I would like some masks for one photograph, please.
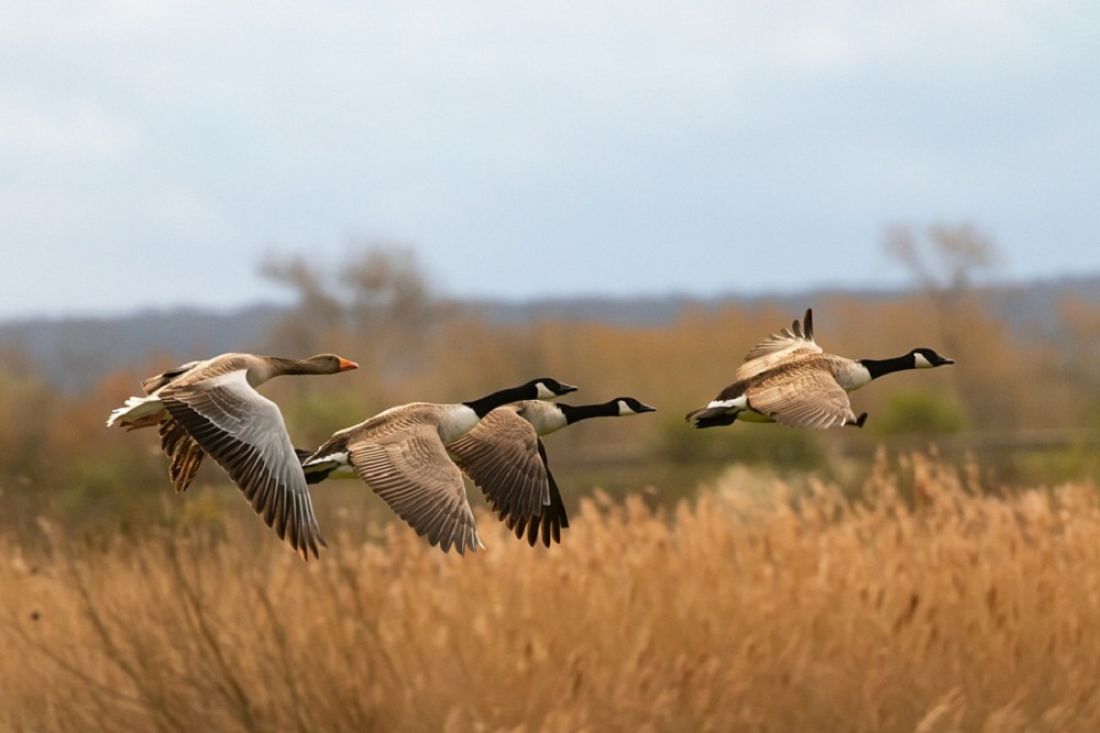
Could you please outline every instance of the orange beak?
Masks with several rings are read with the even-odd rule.
[[[339,360],[339,367],[340,371],[345,371],[357,369],[360,366],[356,362],[340,357]]]

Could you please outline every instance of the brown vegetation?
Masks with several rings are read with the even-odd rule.
[[[1095,376],[1080,366],[1091,362],[1097,309],[1084,303],[1065,303],[1063,327],[1081,337],[1054,349],[1040,338],[1022,342],[973,302],[944,321],[956,332],[957,352],[942,348],[941,326],[924,294],[877,302],[873,308],[856,299],[836,297],[816,301],[820,339],[830,350],[847,355],[886,356],[920,345],[939,347],[959,363],[950,369],[889,377],[852,397],[857,410],[871,413],[867,429],[812,434],[771,426],[736,426],[727,430],[691,431],[683,424],[682,413],[710,399],[727,381],[746,350],[760,337],[792,319],[792,314],[774,306],[687,309],[673,322],[643,327],[549,320],[518,326],[489,322],[470,309],[450,307],[427,296],[407,257],[390,266],[376,255],[346,270],[342,289],[325,291],[317,283],[332,279],[291,263],[270,266],[269,272],[295,284],[301,303],[274,332],[240,348],[299,356],[323,350],[347,354],[364,365],[358,372],[332,379],[275,380],[263,390],[280,404],[294,440],[303,447],[315,446],[335,430],[394,404],[419,399],[447,401],[470,398],[534,376],[551,375],[583,387],[576,399],[598,401],[629,394],[656,405],[659,412],[644,419],[580,425],[552,438],[552,458],[567,492],[600,484],[614,492],[651,481],[676,498],[687,494],[699,479],[714,476],[729,461],[765,462],[842,479],[844,458],[869,456],[880,442],[902,451],[940,442],[946,456],[958,459],[967,450],[982,451],[983,464],[1007,480],[1029,481],[1100,476],[1094,448],[1100,436],[1100,394]],[[79,395],[53,391],[16,352],[0,353],[0,489],[20,510],[0,519],[0,529],[14,522],[28,526],[40,512],[81,522],[121,517],[136,527],[147,513],[159,514],[166,468],[150,436],[105,430],[101,425],[107,413],[136,388],[141,377],[202,354],[160,354],[107,376],[97,387]],[[223,476],[208,465],[199,479],[224,484]],[[1043,389],[1019,389],[1040,382]]]
[[[1100,496],[1090,484],[1008,492],[932,461],[913,458],[890,468],[882,457],[857,501],[821,483],[762,485],[745,472],[730,474],[709,491],[668,511],[650,508],[641,494],[620,503],[600,496],[583,502],[564,545],[547,551],[517,542],[487,516],[480,517],[489,551],[460,559],[427,547],[399,523],[375,532],[345,524],[320,562],[304,563],[250,523],[226,527],[228,542],[201,523],[180,525],[134,541],[98,537],[82,542],[47,528],[52,542],[42,551],[1,539],[0,727],[9,730],[591,730],[1095,731],[1100,725]]]

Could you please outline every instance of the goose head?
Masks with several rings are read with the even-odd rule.
[[[909,356],[913,358],[914,368],[932,368],[941,366],[955,364],[954,360],[942,356],[930,348],[921,347],[913,349],[909,352]]]
[[[558,380],[551,378],[539,378],[528,383],[524,388],[533,392],[532,398],[540,400],[551,400],[568,393],[576,391],[577,387],[559,382]]]
[[[311,373],[320,374],[331,374],[356,369],[359,365],[355,362],[334,354],[320,354],[301,361],[301,365]]]
[[[624,416],[656,411],[656,408],[645,404],[632,397],[620,397],[610,401],[617,406],[619,416]]]

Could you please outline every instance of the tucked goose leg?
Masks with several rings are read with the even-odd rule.
[[[159,430],[163,452],[170,458],[169,476],[176,492],[183,492],[188,488],[203,459],[203,451],[190,435],[172,417],[166,416],[160,421]]]

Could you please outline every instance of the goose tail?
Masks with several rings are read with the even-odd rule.
[[[319,483],[329,478],[353,478],[355,473],[348,461],[347,450],[326,450],[332,441],[314,451],[295,448],[295,453],[304,473],[308,485]]]
[[[155,398],[130,396],[124,404],[111,412],[106,422],[107,428],[118,424],[130,430],[155,425],[159,423],[161,415],[164,409],[163,404],[159,399]]]
[[[720,407],[707,407],[695,410],[690,412],[685,415],[685,420],[694,427],[698,429],[721,426],[731,425],[737,420],[737,411],[730,411],[728,407],[722,406]]]

